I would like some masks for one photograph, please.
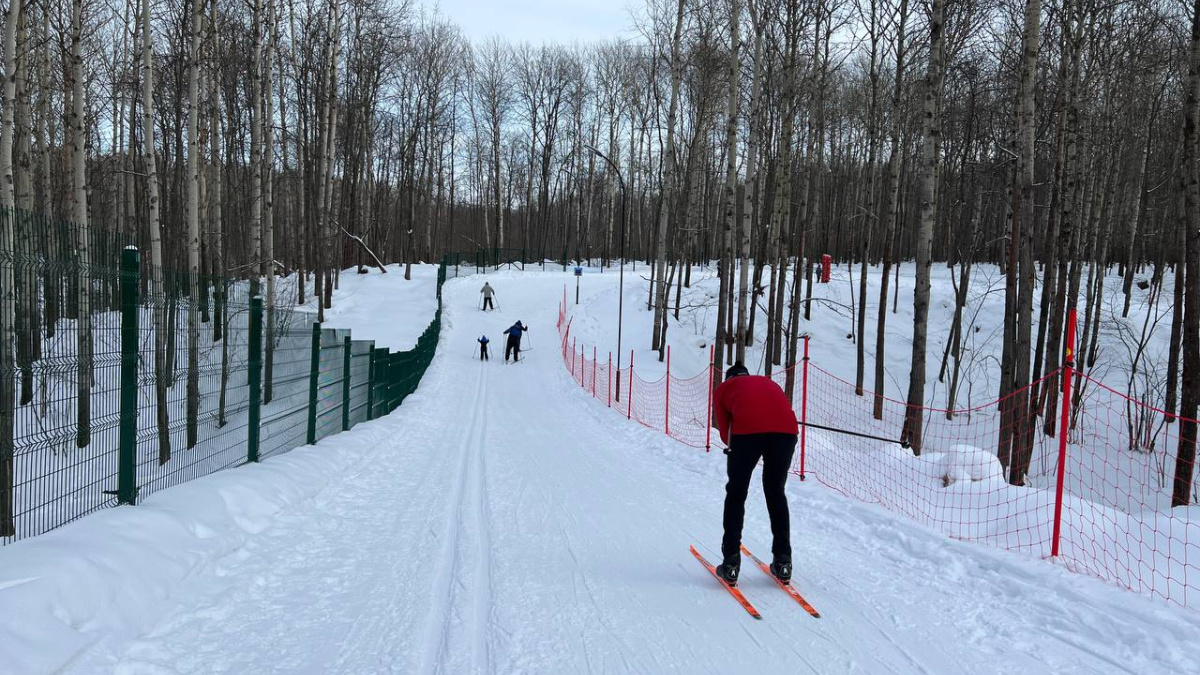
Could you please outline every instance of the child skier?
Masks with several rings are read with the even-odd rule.
[[[512,354],[514,362],[519,361],[520,345],[523,332],[528,331],[528,327],[524,325],[519,319],[514,325],[503,332],[508,335],[505,352],[505,361],[507,364],[510,354]]]
[[[485,334],[476,341],[480,344],[480,360],[489,360],[489,354],[488,345],[490,341]]]
[[[722,543],[723,562],[716,569],[718,575],[732,586],[736,584],[740,569],[740,551],[746,498],[753,472],[761,457],[763,461],[763,488],[773,536],[771,572],[784,584],[790,581],[792,569],[788,504],[784,488],[797,441],[798,423],[787,396],[771,378],[751,375],[739,361],[726,371],[726,379],[715,391],[713,397],[713,421],[726,445],[728,479],[724,507],[724,537]]]

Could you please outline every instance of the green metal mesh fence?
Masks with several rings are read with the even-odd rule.
[[[106,493],[116,475],[117,392],[120,351],[117,339],[120,317],[114,310],[116,303],[117,262],[128,238],[75,227],[69,223],[19,211],[0,211],[0,541],[39,534],[116,501]]]
[[[139,371],[138,393],[137,480],[139,496],[245,462],[249,401],[248,379],[250,291],[248,282],[215,281],[216,299],[213,315],[202,324],[198,299],[194,302],[190,295],[194,280],[190,274],[144,267],[150,277],[147,292],[141,297],[139,324],[139,353],[143,356]]]
[[[441,286],[447,275],[445,264],[438,270],[438,311],[413,350],[395,353],[352,338],[349,330],[321,327],[311,314],[290,308],[265,306],[246,280],[219,279],[149,266],[131,245],[133,238],[12,211],[0,213],[0,545],[40,534],[106,506],[133,503],[158,490],[214,472],[275,455],[317,441],[393,411],[416,388],[435,354],[441,323]]]
[[[510,269],[523,270],[525,265],[525,250],[517,248],[482,247],[473,251],[447,253],[442,259],[442,267],[450,278],[454,278],[474,274],[481,274],[502,269]]]
[[[315,323],[315,316],[307,313],[276,309],[276,334],[267,338],[273,345],[274,355],[272,378],[265,379],[259,456],[265,458],[280,454],[306,443],[306,423],[309,406],[309,398],[313,327]],[[268,383],[271,395],[267,397]]]

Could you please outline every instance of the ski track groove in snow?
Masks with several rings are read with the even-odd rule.
[[[474,468],[471,489],[476,531],[476,554],[474,572],[475,587],[473,597],[472,629],[468,633],[473,636],[472,664],[474,673],[486,673],[492,670],[491,654],[492,626],[491,604],[492,600],[492,579],[494,571],[491,538],[491,522],[488,505],[487,470],[488,407],[486,397],[490,371],[485,371],[482,376],[484,391],[480,405],[482,409],[481,427],[477,444],[473,444]]]
[[[487,387],[489,376],[481,363],[476,375],[475,395],[470,407],[470,418],[463,426],[463,434],[447,450],[457,449],[462,456],[451,500],[455,509],[447,512],[440,529],[442,539],[441,546],[433,564],[437,572],[431,588],[430,606],[435,610],[425,627],[419,666],[421,674],[452,672],[446,668],[456,657],[452,650],[456,598],[460,592],[473,599],[467,619],[466,632],[470,642],[470,657],[472,672],[486,672],[488,665],[488,637],[486,631],[489,608],[490,547],[487,541],[484,496],[483,455],[487,432]],[[464,546],[459,544],[473,533],[477,540],[475,559],[472,564],[473,588],[466,588],[457,576],[461,568]],[[465,519],[470,527],[464,527]]]

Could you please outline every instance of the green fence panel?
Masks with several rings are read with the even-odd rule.
[[[269,343],[274,352],[274,363],[271,375],[273,395],[270,401],[263,403],[260,448],[260,458],[264,459],[307,444],[307,418],[312,367],[312,340],[314,316],[308,313],[286,310],[275,310],[275,331]]]
[[[446,256],[437,276],[438,312],[413,349],[397,353],[351,337],[348,331],[322,327],[309,312],[275,305],[281,298],[260,298],[248,279],[230,279],[153,266],[132,247],[135,238],[20,211],[0,211],[0,338],[0,407],[0,545],[43,533],[109,505],[134,503],[158,490],[217,471],[277,455],[391,412],[416,390],[434,355],[440,327],[441,286],[465,258]],[[511,256],[495,249],[479,256],[494,266]]]
[[[374,342],[368,341],[353,340],[350,344],[350,358],[349,363],[350,381],[348,393],[347,418],[347,428],[352,428],[358,424],[368,420],[369,395],[371,380],[371,369],[370,360]]]

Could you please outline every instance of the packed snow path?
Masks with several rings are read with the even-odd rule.
[[[562,369],[554,324],[566,274],[491,275],[500,310],[477,312],[479,277],[448,282],[443,340],[419,391],[390,417],[365,426],[386,428],[388,438],[312,500],[278,516],[232,555],[197,568],[182,586],[163,591],[168,608],[152,630],[134,639],[103,637],[73,662],[73,672],[518,673],[788,673],[1189,672],[1200,659],[1196,616],[1034,560],[953,541],[872,507],[850,502],[815,485],[793,481],[790,488],[797,586],[825,617],[814,621],[755,569],[744,565],[742,588],[765,618],[753,621],[690,556],[692,542],[713,559],[721,536],[722,456],[691,450],[627,422],[583,395]],[[529,325],[533,348],[519,365],[503,365],[501,331],[519,318]],[[770,554],[765,509],[756,486],[748,501],[746,543],[764,557]],[[493,361],[475,360],[480,334],[492,337]]]

